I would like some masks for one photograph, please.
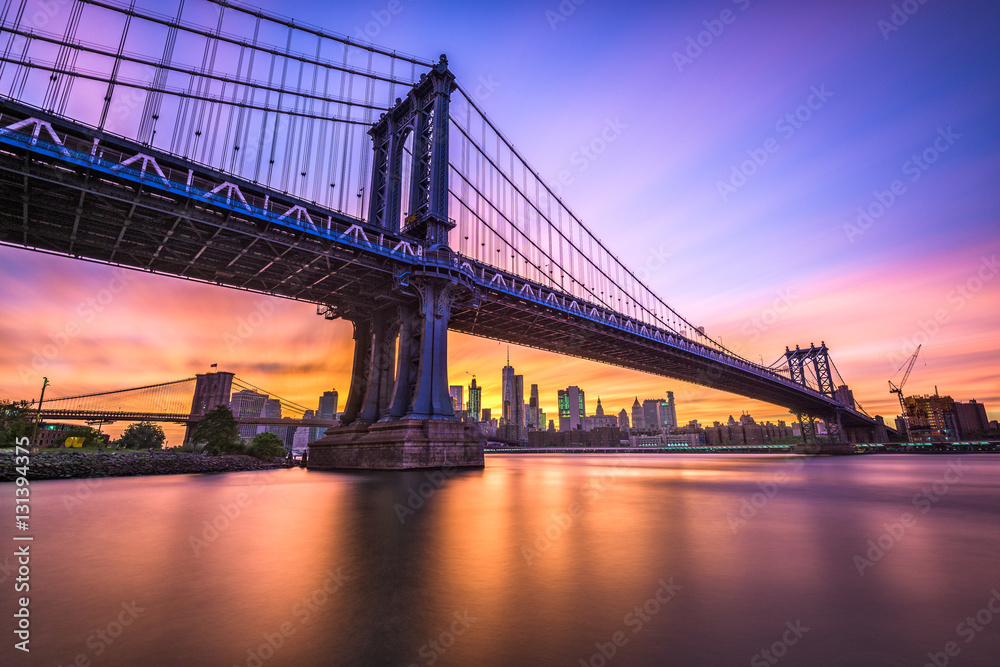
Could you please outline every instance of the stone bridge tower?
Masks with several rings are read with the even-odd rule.
[[[343,300],[323,310],[328,318],[342,318],[353,323],[355,346],[351,384],[340,426],[329,429],[326,436],[309,447],[308,466],[322,469],[397,469],[439,467],[482,467],[484,439],[475,424],[461,422],[454,416],[448,391],[447,358],[447,330],[451,312],[457,301],[476,297],[474,278],[459,268],[448,245],[448,233],[454,226],[448,215],[448,136],[450,95],[456,84],[443,55],[438,64],[368,130],[373,139],[374,157],[370,190],[369,224],[385,232],[407,236],[423,251],[417,260],[395,272],[392,279],[372,286],[365,299]],[[404,150],[410,144],[411,166],[407,179],[403,172]],[[407,200],[407,217],[401,222],[403,197]],[[403,192],[403,183],[409,181],[409,191]]]

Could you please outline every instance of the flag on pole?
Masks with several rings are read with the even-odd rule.
[[[209,367],[213,368],[217,368],[218,366],[217,362],[216,364],[213,364]]]

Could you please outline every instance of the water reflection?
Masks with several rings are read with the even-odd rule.
[[[980,632],[968,644],[954,631],[959,621],[983,608],[999,583],[996,564],[1000,546],[1000,458],[966,455],[967,471],[947,485],[925,512],[913,499],[944,476],[949,461],[935,456],[877,456],[804,460],[762,456],[605,456],[584,457],[491,457],[485,471],[346,474],[293,471],[102,480],[81,500],[79,480],[33,483],[32,650],[28,664],[183,665],[718,665],[751,663],[773,649],[783,665],[921,665],[950,641],[960,642],[961,654],[951,664],[991,664],[1000,647],[996,630]],[[124,605],[136,611],[130,625],[119,624]],[[13,486],[4,485],[0,493],[12,505]]]

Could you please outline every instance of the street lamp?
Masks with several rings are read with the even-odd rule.
[[[36,414],[31,441],[31,446],[35,448],[37,441],[37,433],[40,420],[40,415],[42,404],[44,398],[45,388],[50,384],[47,379],[47,377],[43,377],[43,384]]]

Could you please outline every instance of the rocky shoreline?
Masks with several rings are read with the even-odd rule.
[[[215,473],[264,470],[291,467],[289,463],[281,459],[262,461],[247,455],[206,456],[199,454],[185,453],[117,452],[40,452],[31,454],[27,477],[30,480],[156,475],[171,474]],[[5,453],[0,458],[0,482],[14,481],[18,474],[15,468],[15,458],[13,453]]]

